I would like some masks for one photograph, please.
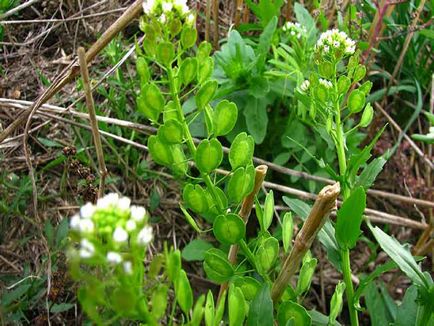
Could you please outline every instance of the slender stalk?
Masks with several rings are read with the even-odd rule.
[[[310,248],[318,233],[324,224],[331,211],[336,205],[337,198],[340,192],[340,183],[334,183],[336,184],[324,187],[320,192],[311,211],[302,228],[296,237],[294,245],[290,253],[286,258],[282,266],[282,268],[272,287],[271,296],[274,303],[278,302],[287,287],[291,278],[296,272],[298,269],[303,257]]]
[[[339,96],[336,78],[334,78],[334,84],[336,97],[335,98],[335,105],[336,141],[335,143],[337,152],[340,175],[342,179],[344,179],[347,171],[347,166],[345,150],[345,143],[343,131],[343,127],[341,122]],[[352,326],[358,326],[358,313],[353,303],[354,291],[351,275],[350,254],[349,249],[345,248],[346,249],[341,249],[340,253],[342,258],[342,268],[343,276],[346,287],[345,293],[346,291],[347,302],[351,323]],[[350,190],[345,182],[342,186],[343,197],[344,201],[350,196]]]
[[[94,102],[91,89],[89,78],[89,73],[87,65],[85,48],[81,47],[78,50],[78,57],[83,83],[84,90],[86,97],[86,103],[88,110],[94,144],[95,146],[99,169],[100,181],[98,196],[99,199],[104,193],[105,179],[108,173],[105,162],[104,158],[104,154],[102,146],[101,139],[99,131]]]

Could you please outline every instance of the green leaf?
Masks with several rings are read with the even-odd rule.
[[[393,321],[391,317],[387,313],[385,303],[375,284],[376,283],[370,283],[366,289],[365,287],[365,299],[366,305],[370,313],[371,325],[374,326],[381,326],[388,325]]]
[[[244,321],[246,312],[245,309],[245,301],[243,293],[241,289],[237,287],[232,283],[229,288],[228,297],[229,319],[229,326],[242,326]]]
[[[151,303],[152,301],[152,314],[154,318],[159,319],[165,314],[167,306],[168,288],[168,286],[163,284],[159,284],[156,289],[153,289]]]
[[[237,169],[238,167],[245,166],[251,164],[253,156],[254,148],[254,141],[252,137],[247,135],[247,133],[243,132],[237,135],[231,145],[229,155],[229,159],[231,166],[233,170]]]
[[[209,279],[219,284],[223,283],[229,280],[234,274],[234,270],[232,266],[227,259],[225,253],[220,250],[215,248],[210,248],[205,254],[204,269]]]
[[[268,284],[264,284],[260,290],[257,293],[250,306],[247,322],[247,326],[273,326],[273,303],[271,297],[270,289]]]
[[[256,68],[260,71],[264,71],[265,64],[272,42],[276,29],[278,21],[277,15],[271,18],[271,19],[260,36],[258,46],[256,51],[258,56]]]
[[[216,80],[209,80],[201,87],[197,93],[195,98],[196,100],[196,104],[199,110],[203,110],[206,105],[213,99],[218,86],[218,84]]]
[[[343,203],[341,208],[337,211],[336,234],[336,238],[341,248],[348,249],[353,249],[361,233],[360,227],[362,222],[364,211],[366,207],[366,195],[363,187],[357,187],[352,193]]]
[[[254,165],[250,165],[245,168],[241,167],[235,170],[235,171],[229,180],[227,188],[227,193],[228,197],[232,202],[239,203],[249,194],[253,191],[255,179],[255,170],[253,166]]]
[[[169,280],[175,283],[178,277],[181,270],[181,252],[178,250],[174,250],[176,251],[172,251],[166,255],[166,270]]]
[[[282,238],[283,246],[285,253],[287,253],[291,247],[292,245],[293,227],[294,229],[293,222],[292,213],[290,212],[286,212],[283,218],[282,225]]]
[[[19,299],[25,294],[27,293],[30,288],[31,288],[32,284],[29,284],[25,283],[27,284],[22,284],[17,286],[10,291],[3,294],[2,293],[1,300],[1,304],[4,308],[8,306]]]
[[[232,102],[226,100],[222,100],[224,101],[219,102],[215,108],[213,115],[213,119],[214,133],[215,136],[222,136],[228,134],[234,127],[237,121],[238,114],[238,110],[236,104]]]
[[[297,20],[307,31],[307,37],[310,38],[315,37],[316,31],[316,24],[315,20],[310,14],[308,10],[301,4],[297,2],[297,3],[294,4],[294,12]]]
[[[204,312],[205,295],[201,295],[197,300],[195,305],[193,309],[192,317],[191,322],[191,326],[200,326],[203,318]]]
[[[187,261],[203,261],[205,257],[205,252],[210,249],[213,248],[213,245],[206,241],[201,239],[195,239],[190,242],[186,245],[182,251],[182,258]]]
[[[356,186],[361,186],[365,188],[366,190],[372,186],[376,178],[381,171],[382,171],[383,167],[387,161],[387,160],[382,157],[380,157],[371,161],[363,170],[361,174],[357,178]]]
[[[193,306],[193,295],[189,280],[188,279],[185,271],[181,270],[175,284],[175,292],[176,298],[178,303],[185,315],[189,315],[189,311]]]
[[[295,302],[288,301],[281,304],[279,307],[277,315],[278,323],[279,326],[283,326],[288,325],[288,321],[292,321],[291,325],[296,325],[311,326],[312,322],[311,318],[307,311],[304,307],[300,305]]]
[[[345,290],[345,283],[341,281],[338,281],[340,282],[336,285],[335,290],[330,303],[329,325],[334,325],[338,316],[339,316],[342,310],[343,304],[343,294]]]
[[[76,306],[74,305],[76,304],[66,303],[62,303],[58,304],[53,304],[50,309],[50,312],[54,314],[59,313],[61,313],[69,310]]]
[[[205,325],[208,326],[214,326],[213,323],[215,312],[215,308],[213,295],[211,291],[212,290],[209,290],[206,297],[205,308],[205,313],[204,311],[205,319]]]
[[[259,99],[252,96],[250,96],[243,111],[246,121],[248,132],[254,137],[255,143],[260,144],[262,143],[266,135],[268,122],[267,107],[267,102],[266,98]]]
[[[197,148],[195,160],[197,166],[199,170],[203,173],[208,174],[217,168],[221,163],[223,159],[223,151],[221,143],[215,138],[210,139],[212,140],[202,140]]]
[[[223,244],[233,244],[237,243],[244,238],[246,230],[245,224],[243,220],[237,214],[232,213],[224,215],[219,215],[215,220],[213,226],[213,232],[217,240]]]
[[[400,304],[398,308],[394,326],[406,326],[411,325],[417,320],[418,304],[417,300],[418,298],[418,291],[416,286],[412,285],[407,289],[401,304]]]
[[[414,258],[408,250],[395,239],[384,232],[379,228],[368,224],[369,227],[374,236],[381,247],[386,253],[411,280],[417,285],[427,289],[429,288],[429,284],[417,263]]]
[[[183,213],[187,220],[187,221],[193,228],[195,230],[199,233],[203,232],[199,227],[194,219],[184,207],[181,203],[180,206],[180,207]]]
[[[274,197],[273,192],[274,191],[270,190],[266,197],[264,207],[263,221],[262,225],[263,227],[263,231],[267,231],[270,226],[271,225],[274,214]]]
[[[253,300],[255,297],[258,291],[261,287],[261,285],[258,280],[252,277],[248,276],[237,276],[239,277],[234,277],[232,280],[235,286],[236,286],[242,290],[244,298],[249,301]]]

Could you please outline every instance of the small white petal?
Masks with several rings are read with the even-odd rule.
[[[116,242],[121,243],[127,241],[128,237],[128,233],[121,227],[116,227],[116,228],[113,234],[113,240]]]
[[[80,228],[80,216],[77,214],[73,216],[70,221],[70,228],[74,230],[79,230]]]
[[[119,253],[110,251],[110,252],[107,253],[107,261],[110,263],[114,264],[118,264],[122,262],[122,257]]]
[[[124,272],[127,274],[132,274],[133,270],[132,269],[132,263],[129,261],[125,261],[123,264]]]
[[[89,219],[81,219],[80,222],[79,228],[81,232],[86,233],[90,233],[94,231],[94,223]]]
[[[173,6],[174,5],[170,2],[163,2],[162,5],[162,10],[165,12],[170,12],[172,10]]]
[[[96,207],[91,203],[89,202],[82,206],[80,210],[80,214],[82,218],[87,219],[92,217],[96,209]]]
[[[118,208],[122,210],[128,210],[130,208],[131,200],[131,199],[127,197],[123,197],[119,199],[118,204]]]
[[[146,215],[146,210],[144,207],[140,206],[131,206],[130,210],[131,216],[131,218],[137,222],[142,222],[144,219]]]
[[[88,258],[92,257],[95,251],[95,247],[94,246],[89,240],[85,239],[82,239],[80,245],[81,243],[80,251],[79,249],[79,254],[81,258]]]
[[[97,200],[97,208],[101,209],[105,209],[110,207],[113,206],[117,206],[119,199],[119,195],[116,193],[111,193]]]
[[[136,222],[133,220],[128,220],[126,224],[126,230],[130,232],[135,230],[137,226]]]
[[[145,245],[151,242],[153,236],[152,229],[150,226],[145,226],[139,233],[137,239],[138,243],[144,245]]]

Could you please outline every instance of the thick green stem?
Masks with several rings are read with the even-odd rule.
[[[351,277],[350,256],[349,248],[341,250],[342,268],[344,280],[346,287],[346,291],[345,289],[346,294],[348,307],[350,316],[351,326],[359,326],[358,317],[358,313],[355,307],[353,302],[354,294],[354,290],[352,281]]]
[[[336,141],[335,143],[338,159],[340,175],[342,179],[342,191],[344,202],[350,195],[350,190],[345,180],[347,169],[344,134],[341,119],[340,105],[338,87],[336,78],[334,78],[335,104]],[[342,262],[342,268],[343,276],[346,287],[345,293],[346,291],[347,302],[351,323],[352,326],[359,326],[358,317],[358,313],[353,303],[354,291],[351,275],[350,252],[346,247],[340,250]],[[336,67],[334,76],[336,76]]]
[[[170,92],[176,108],[178,116],[179,121],[182,123],[184,136],[186,139],[187,145],[191,154],[194,158],[196,154],[196,147],[195,145],[187,123],[185,119],[180,101],[178,92],[177,91],[172,69],[169,67],[167,71],[169,82]],[[201,173],[201,177],[202,177],[210,192],[217,205],[218,211],[223,212],[225,208],[222,202],[220,197],[216,191],[212,181],[209,175]]]

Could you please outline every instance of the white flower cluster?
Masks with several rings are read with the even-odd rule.
[[[143,0],[143,10],[146,15],[151,16],[151,15],[156,16],[161,23],[164,24],[168,21],[170,15],[174,14],[178,14],[182,17],[186,17],[186,22],[193,25],[195,18],[194,14],[190,10],[187,4],[187,0]]]
[[[316,45],[316,50],[320,53],[328,54],[332,52],[340,51],[344,54],[349,55],[354,54],[356,47],[355,41],[349,38],[345,32],[340,31],[336,29],[332,29],[322,33]]]
[[[85,259],[91,258],[98,254],[104,255],[108,263],[114,265],[123,264],[124,271],[131,274],[132,268],[132,261],[124,260],[122,253],[115,250],[124,249],[131,245],[137,245],[142,247],[150,243],[153,237],[152,228],[146,224],[147,212],[144,207],[131,205],[131,200],[127,197],[120,197],[115,193],[111,193],[98,200],[96,205],[88,203],[81,207],[80,213],[73,216],[70,221],[70,226],[73,231],[77,232],[81,239],[80,246],[78,251],[80,258]]]
[[[302,35],[307,33],[307,31],[305,27],[300,25],[298,22],[294,23],[290,22],[287,22],[282,28],[282,29],[284,32],[288,32],[291,36],[295,37],[298,39],[300,39]]]
[[[309,90],[310,85],[310,81],[308,80],[304,80],[300,86],[300,88],[303,92],[307,92],[308,88]]]
[[[328,89],[332,88],[333,84],[328,80],[320,78],[319,81],[320,84],[324,86],[324,87]]]

